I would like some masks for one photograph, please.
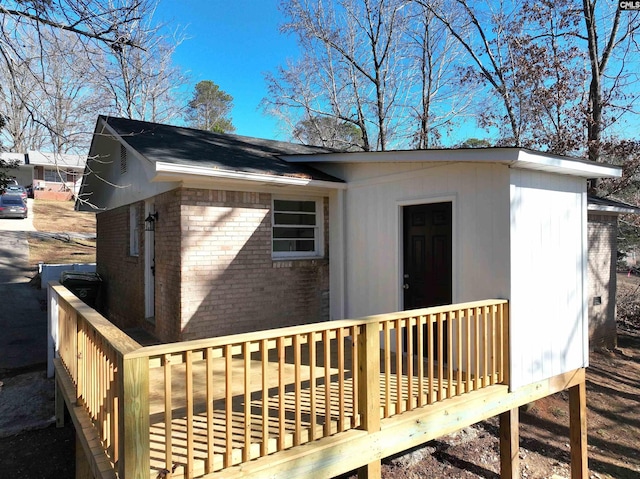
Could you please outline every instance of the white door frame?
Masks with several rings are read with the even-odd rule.
[[[144,242],[144,285],[145,307],[145,318],[151,322],[155,321],[155,231],[147,231],[147,226],[145,221]],[[145,210],[144,219],[148,218],[150,214],[155,213],[155,206],[152,202],[147,200],[145,203]]]

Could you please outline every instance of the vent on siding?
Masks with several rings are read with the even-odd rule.
[[[127,171],[127,151],[125,146],[121,144],[120,147],[120,173],[124,175]]]

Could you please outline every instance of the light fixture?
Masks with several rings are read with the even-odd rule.
[[[155,231],[155,223],[158,219],[158,212],[154,212],[156,213],[149,213],[148,217],[145,220],[145,231],[151,231],[151,232]]]

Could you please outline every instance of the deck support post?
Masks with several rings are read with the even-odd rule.
[[[358,337],[358,407],[361,421],[360,428],[371,433],[379,431],[381,422],[380,415],[380,345],[379,322],[371,322],[363,325],[362,330]],[[381,479],[381,459],[378,459],[358,469],[358,479]]]
[[[518,408],[514,408],[500,414],[499,419],[500,441],[500,475],[501,479],[515,479],[520,477],[519,458],[519,412]]]
[[[75,459],[76,466],[75,469],[75,475],[76,479],[93,479],[94,477],[90,464],[84,450],[83,446],[82,441],[79,436],[80,433],[76,432]]]
[[[54,381],[55,389],[55,411],[56,427],[60,428],[64,427],[65,423],[65,406],[64,396],[59,384],[57,377]]]
[[[586,403],[586,384],[584,380],[569,389],[570,429],[571,470],[571,479],[588,479],[589,475],[588,468],[587,434]]]

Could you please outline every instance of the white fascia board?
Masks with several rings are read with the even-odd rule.
[[[513,168],[521,168],[575,176],[587,178],[616,178],[622,176],[622,169],[616,166],[581,160],[555,155],[520,150],[517,161],[510,165]]]
[[[281,156],[285,161],[296,163],[357,163],[402,162],[450,162],[499,163],[515,168],[544,171],[559,174],[569,175],[587,178],[615,178],[623,175],[620,167],[540,152],[535,152],[518,148],[463,148],[456,149],[412,150],[375,152],[329,153],[322,154]]]
[[[616,214],[640,214],[640,208],[628,207],[629,208],[624,207],[609,205],[602,205],[588,204],[587,210],[589,211]]]
[[[153,181],[172,181],[189,178],[198,177],[204,177],[214,179],[255,182],[263,184],[269,184],[285,186],[309,186],[334,189],[346,189],[347,185],[344,183],[316,180],[312,180],[307,178],[301,178],[280,176],[215,169],[208,167],[200,167],[161,162],[156,162],[156,176]]]

